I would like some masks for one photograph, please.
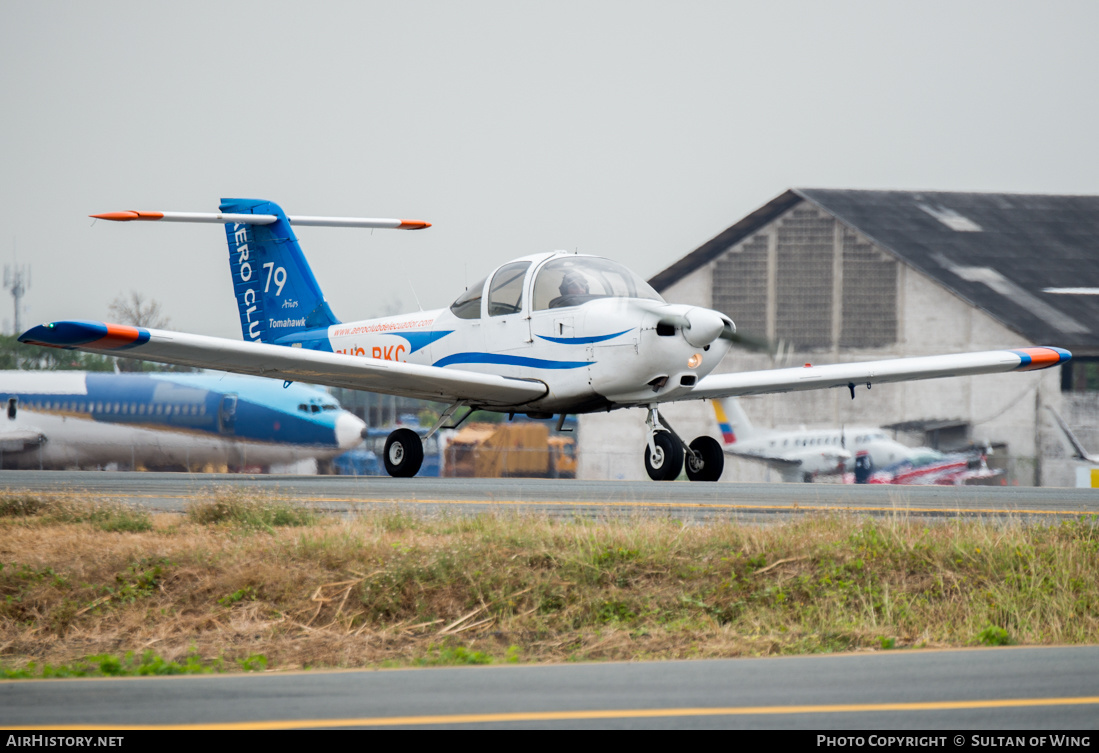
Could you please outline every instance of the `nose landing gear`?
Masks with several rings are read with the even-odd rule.
[[[645,464],[648,475],[653,480],[675,480],[683,467],[684,459],[684,451],[681,441],[668,431],[658,430],[650,434],[650,443],[645,452]]]
[[[710,436],[700,436],[687,445],[664,419],[660,417],[656,405],[650,405],[646,422],[648,429],[648,442],[644,458],[647,473],[652,480],[663,481],[674,480],[678,477],[686,458],[686,474],[691,481],[717,481],[722,474],[724,463],[724,454],[719,443]]]

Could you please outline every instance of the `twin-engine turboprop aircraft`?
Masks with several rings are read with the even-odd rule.
[[[754,426],[736,398],[712,401],[725,453],[763,462],[778,471],[784,481],[813,481],[819,477],[844,475],[856,469],[856,458],[860,456],[866,469],[888,465],[910,458],[917,451],[889,438],[881,428],[851,427],[784,430],[765,429]]]
[[[428,223],[415,221],[287,216],[277,204],[261,200],[225,199],[218,213],[118,212],[93,216],[113,220],[208,222],[225,224],[230,267],[245,342],[90,321],[61,321],[35,327],[19,337],[22,342],[180,364],[447,402],[449,406],[432,432],[465,408],[459,423],[475,409],[549,417],[633,407],[648,409],[645,467],[653,480],[675,480],[685,465],[689,479],[717,481],[725,464],[721,445],[709,435],[685,442],[659,413],[663,402],[838,387],[886,382],[1045,368],[1071,359],[1069,351],[1046,347],[711,375],[738,337],[733,323],[725,314],[696,306],[666,303],[645,281],[620,264],[604,258],[558,252],[528,256],[504,264],[461,295],[449,308],[344,324],[333,314],[298,244],[292,224],[423,229]],[[414,476],[423,458],[420,436],[408,429],[397,429],[387,439],[383,461],[391,476]]]

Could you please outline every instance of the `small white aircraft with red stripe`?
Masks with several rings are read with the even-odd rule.
[[[989,479],[1001,474],[1002,470],[989,468],[987,464],[987,450],[976,449],[949,453],[944,453],[928,448],[916,448],[909,457],[892,465],[873,471],[862,481],[858,481],[860,453],[856,460],[855,482],[874,484],[917,485],[963,485],[970,481]]]
[[[604,258],[556,252],[531,255],[501,265],[443,309],[347,323],[333,314],[298,244],[293,224],[422,229],[430,224],[422,221],[287,216],[277,204],[263,200],[225,199],[218,213],[127,212],[92,215],[111,220],[223,223],[244,341],[87,321],[61,321],[38,326],[20,335],[22,342],[433,400],[450,403],[434,430],[475,409],[549,417],[626,408],[647,409],[645,463],[651,479],[676,479],[685,465],[690,480],[718,480],[725,461],[720,443],[706,435],[689,442],[675,433],[659,410],[667,402],[839,387],[855,390],[855,385],[1046,368],[1067,361],[1072,354],[1059,348],[1031,348],[722,374],[712,373],[738,339],[733,321],[726,314],[697,306],[667,303],[644,280],[619,263]],[[384,459],[389,474],[415,476],[423,459],[421,438],[409,429],[397,429],[387,440]]]

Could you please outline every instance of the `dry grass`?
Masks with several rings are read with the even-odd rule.
[[[931,525],[902,519],[810,518],[770,528],[715,523],[685,526],[670,520],[559,521],[531,516],[429,517],[395,508],[350,519],[317,516],[283,501],[220,498],[197,504],[189,515],[149,518],[147,526],[105,528],[76,502],[63,516],[55,499],[28,500],[0,504],[0,669],[16,670],[29,664],[70,665],[92,655],[153,652],[167,662],[222,660],[224,670],[260,655],[270,668],[396,666],[453,663],[719,657],[990,643],[1050,644],[1099,642],[1099,533],[1095,519],[1045,526],[958,521]],[[235,506],[249,509],[249,515],[207,514]]]

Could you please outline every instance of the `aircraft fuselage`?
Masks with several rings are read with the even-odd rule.
[[[544,382],[547,391],[543,398],[515,407],[522,412],[577,413],[631,404],[661,403],[683,397],[699,379],[712,372],[730,348],[729,340],[718,337],[728,317],[699,307],[665,303],[657,297],[580,296],[570,305],[540,305],[536,282],[547,262],[596,258],[546,253],[505,264],[484,280],[480,291],[470,289],[467,304],[411,314],[343,323],[274,340],[281,344],[383,360],[460,369]],[[522,286],[507,305],[493,299],[496,277],[517,264],[528,265],[522,272]]]

